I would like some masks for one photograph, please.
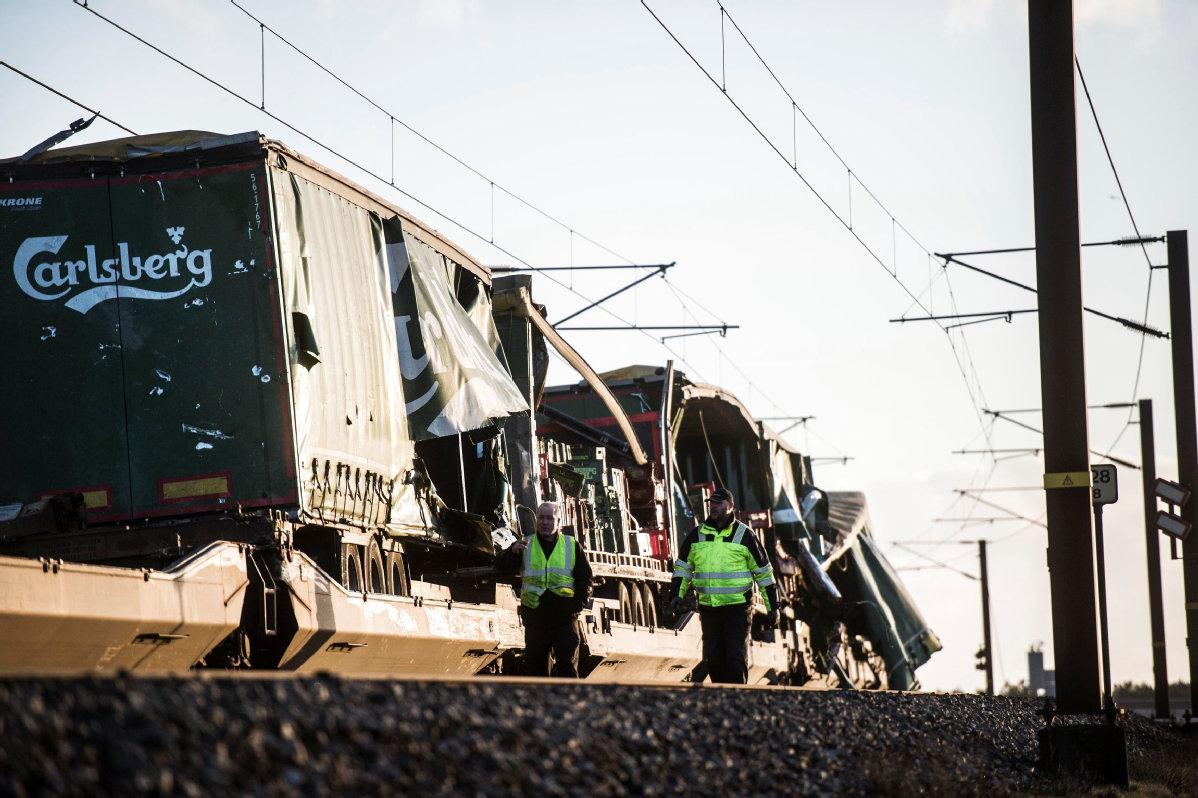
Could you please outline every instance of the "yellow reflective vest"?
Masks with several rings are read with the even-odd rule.
[[[551,553],[547,559],[539,540],[535,536],[529,540],[524,552],[523,567],[521,578],[521,602],[526,607],[534,609],[539,606],[542,594],[548,590],[562,597],[574,597],[574,571],[576,544],[575,539],[560,532]]]
[[[678,596],[682,598],[693,583],[701,606],[714,607],[746,603],[754,584],[761,588],[767,611],[772,609],[765,588],[775,583],[772,567],[768,561],[759,567],[749,548],[741,543],[749,528],[740,521],[733,521],[726,529],[718,530],[705,523],[697,532],[697,540],[691,545],[686,561],[675,560],[674,576],[682,578]]]

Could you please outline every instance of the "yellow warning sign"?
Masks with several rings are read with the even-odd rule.
[[[1080,472],[1061,472],[1044,474],[1044,489],[1071,488],[1088,488],[1091,483],[1091,474],[1088,470]]]

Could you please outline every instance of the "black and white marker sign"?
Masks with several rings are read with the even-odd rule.
[[[1098,505],[1115,503],[1118,499],[1117,467],[1112,464],[1096,464],[1091,466],[1091,481],[1093,504]]]

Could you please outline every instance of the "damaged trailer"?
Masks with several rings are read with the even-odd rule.
[[[814,686],[913,687],[913,671],[938,645],[870,540],[867,522],[844,525],[837,500],[810,486],[810,466],[753,420],[734,397],[641,367],[601,377],[548,325],[526,278],[499,279],[430,227],[323,166],[256,132],[229,136],[185,130],[48,151],[27,161],[0,161],[0,198],[22,198],[0,210],[0,258],[13,265],[13,279],[0,281],[0,306],[17,337],[1,394],[0,436],[7,462],[0,479],[0,647],[0,672],[229,667],[386,674],[479,674],[518,669],[523,637],[513,580],[493,571],[495,549],[533,530],[532,508],[544,498],[561,504],[567,529],[584,543],[600,583],[584,619],[588,634],[582,669],[590,680],[702,680],[698,622],[693,612],[668,618],[669,561],[707,489],[732,479],[748,521],[765,534],[792,601],[780,629],[754,628],[752,679]],[[580,372],[580,386],[545,387],[549,346]],[[717,456],[707,439],[728,438]]]
[[[492,530],[503,525],[511,495],[503,474],[499,420],[526,406],[507,372],[491,318],[489,272],[436,231],[315,162],[257,133],[229,136],[185,130],[51,151],[24,162],[0,162],[0,196],[36,200],[3,206],[0,252],[13,277],[0,282],[0,305],[14,332],[0,418],[6,466],[0,477],[0,555],[55,563],[41,571],[0,566],[0,650],[48,651],[124,609],[113,605],[96,568],[119,566],[154,575],[217,540],[241,545],[240,576],[213,607],[197,598],[206,588],[180,573],[174,603],[130,629],[118,623],[94,647],[51,661],[30,654],[31,666],[49,669],[174,668],[203,664],[344,672],[475,674],[522,640],[511,584],[458,592],[438,576],[487,564],[493,556]],[[35,578],[53,581],[57,594],[84,594],[86,601],[59,603],[55,623],[28,623],[23,600]],[[240,607],[239,623],[207,651],[193,647],[196,612],[210,625],[225,621],[229,607]],[[186,657],[147,656],[158,649],[189,650]]]

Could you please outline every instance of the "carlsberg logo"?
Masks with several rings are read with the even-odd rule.
[[[42,301],[52,301],[71,295],[65,306],[84,315],[100,302],[118,297],[125,299],[166,300],[181,296],[192,289],[206,287],[212,280],[211,249],[191,250],[181,243],[185,227],[169,227],[165,231],[178,249],[172,252],[143,256],[130,254],[130,245],[124,241],[117,244],[117,258],[99,259],[95,244],[84,244],[77,260],[66,259],[50,260],[48,256],[58,256],[69,236],[63,235],[26,238],[18,248],[13,261],[13,274],[19,288],[30,297]],[[188,282],[177,289],[162,291],[146,287],[181,276],[188,277]]]

